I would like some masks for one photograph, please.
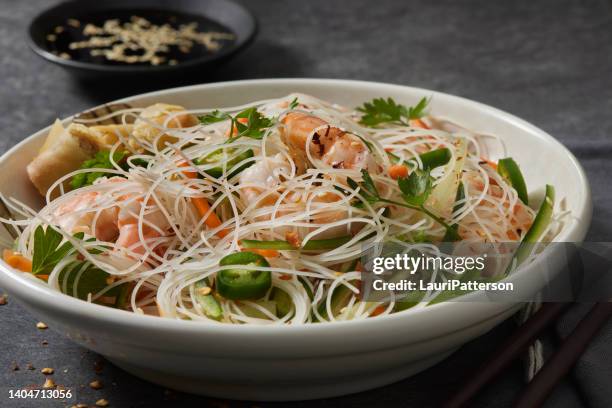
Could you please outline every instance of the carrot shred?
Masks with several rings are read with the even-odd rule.
[[[494,162],[487,159],[481,157],[481,160],[486,162],[489,165],[495,170],[497,170],[497,163]]]
[[[404,165],[400,164],[395,164],[397,165],[391,165],[388,170],[388,173],[391,178],[394,179],[404,178],[408,176],[408,167]]]
[[[425,129],[430,129],[430,128],[425,122],[420,119],[411,119],[410,122],[411,126],[412,126]]]
[[[279,256],[280,255],[278,251],[273,249],[267,249],[247,248],[243,248],[242,251],[255,253],[267,258],[274,258]]]
[[[9,249],[4,249],[3,253],[3,257],[4,261],[12,267],[20,270],[24,272],[32,272],[32,261],[20,254]]]
[[[192,197],[191,200],[192,204],[196,207],[196,209],[201,217],[204,217],[210,209],[210,205],[206,199],[202,197]],[[211,212],[204,221],[207,226],[212,229],[219,227],[222,223],[218,216],[213,212]],[[189,170],[183,171],[181,172],[187,177],[193,179],[197,177],[197,172]],[[221,238],[225,237],[229,232],[228,230],[221,230],[216,233]],[[184,160],[178,163],[178,167],[187,167],[188,165]]]
[[[237,122],[244,124],[248,123],[248,119],[246,118],[237,118]],[[235,136],[238,132],[238,130],[236,126],[234,124],[231,134],[231,136]],[[229,129],[227,132],[227,135],[229,138],[230,134]]]
[[[380,305],[376,307],[370,315],[370,317],[378,316],[379,315],[383,313],[386,309],[386,307],[382,305]]]

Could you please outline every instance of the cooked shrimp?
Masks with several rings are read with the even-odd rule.
[[[104,197],[98,190],[76,194],[73,199],[59,206],[53,214],[55,220],[62,229],[71,233],[81,232],[94,236],[99,240],[107,242],[114,242],[119,247],[126,248],[136,253],[144,254],[144,247],[139,234],[139,219],[140,213],[143,208],[143,199],[137,194],[123,194],[116,198],[112,206],[100,209],[95,207],[103,204]],[[164,236],[170,225],[156,204],[148,203],[144,208],[142,231],[146,244],[152,239]],[[125,182],[124,178],[114,177],[98,182],[99,184],[106,183]]]
[[[376,171],[376,164],[366,144],[359,137],[340,128],[330,125],[322,119],[312,115],[295,112],[291,112],[282,119],[281,137],[288,149],[298,169],[299,174],[304,172],[309,162],[308,155],[334,168],[349,169],[368,169],[372,171]],[[307,154],[306,145],[311,134],[312,136]]]
[[[263,200],[262,204],[273,205],[279,195],[275,190],[281,183],[284,177],[288,177],[291,172],[290,166],[280,154],[272,157],[268,157],[258,161],[240,174],[240,183],[248,185],[240,190],[245,202],[250,203]]]

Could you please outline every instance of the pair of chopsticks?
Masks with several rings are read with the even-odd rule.
[[[591,340],[612,315],[612,302],[597,302],[539,371],[513,405],[517,408],[531,408],[541,406],[561,379],[566,375],[583,353]],[[552,324],[572,303],[546,303],[495,351],[494,357],[480,366],[457,391],[442,406],[446,408],[455,408],[466,407],[471,399],[487,384],[495,378],[506,367],[523,353],[542,331]]]

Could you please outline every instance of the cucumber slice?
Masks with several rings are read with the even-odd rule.
[[[269,320],[270,318],[264,313],[257,308],[248,304],[242,304],[240,307],[241,309],[247,316],[257,318]],[[260,306],[267,310],[267,311],[273,315],[278,315],[277,309],[277,305],[275,301],[258,300],[256,301],[251,301],[251,302]]]
[[[223,172],[223,167],[222,162],[226,160],[226,169],[229,170],[242,161],[253,157],[254,153],[252,149],[249,149],[235,156],[228,160],[228,156],[231,156],[233,152],[226,153],[223,149],[219,149],[200,159],[196,160],[196,164],[205,165],[219,164],[215,167],[203,171],[213,177],[218,178],[222,176]],[[228,179],[238,174],[255,163],[252,161],[242,165],[227,175]]]
[[[293,311],[293,302],[290,296],[283,290],[277,287],[272,290],[271,297],[272,301],[276,302],[276,314],[280,319]]]
[[[549,225],[551,221],[553,213],[555,197],[555,191],[554,187],[550,185],[546,185],[546,193],[543,201],[530,228],[519,245],[506,271],[506,275],[511,271],[514,262],[517,268],[526,258],[529,254],[531,249],[530,245],[538,242]]]
[[[497,170],[500,175],[516,190],[519,198],[524,204],[528,205],[528,194],[526,184],[523,176],[517,163],[511,158],[505,158],[500,160],[499,159]]]
[[[223,318],[223,311],[220,304],[217,300],[212,294],[204,295],[198,293],[198,290],[205,287],[208,287],[208,282],[204,279],[195,283],[194,290],[195,288],[195,296],[197,301],[200,305],[205,315],[210,318],[218,321]]]
[[[342,285],[337,287],[336,287],[332,295],[331,302],[331,311],[334,316],[339,315],[343,307],[347,305],[351,297],[355,293],[347,287]],[[322,304],[319,305],[318,311],[322,318],[329,320],[329,317],[327,312],[326,301],[324,300]]]

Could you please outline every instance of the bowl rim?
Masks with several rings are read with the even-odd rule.
[[[218,335],[237,333],[248,335],[304,335],[331,334],[338,330],[369,330],[389,329],[402,320],[418,316],[420,320],[443,313],[447,317],[458,316],[468,310],[480,311],[482,306],[478,299],[482,292],[475,292],[465,295],[465,299],[472,298],[472,300],[459,302],[465,307],[451,307],[456,302],[444,302],[417,309],[413,309],[369,319],[294,325],[247,325],[200,322],[143,315],[128,311],[115,309],[87,302],[52,290],[29,274],[18,271],[0,260],[0,282],[6,289],[17,293],[16,297],[28,297],[32,302],[60,312],[87,318],[96,321],[142,329],[176,330],[195,335],[205,333]],[[522,129],[533,137],[538,137],[553,145],[567,156],[574,166],[584,191],[579,204],[578,214],[573,214],[578,221],[561,233],[559,241],[582,241],[586,235],[591,219],[592,212],[591,189],[584,170],[574,155],[562,144],[546,132],[532,124],[507,112],[467,98],[423,88],[382,82],[340,79],[293,78],[256,79],[209,83],[177,87],[135,95],[117,100],[109,103],[127,103],[146,98],[162,97],[169,94],[179,94],[219,88],[255,85],[264,86],[319,85],[324,84],[329,86],[340,85],[359,87],[375,87],[381,90],[398,88],[415,93],[425,93],[434,97],[443,96],[454,102],[466,103],[506,121]],[[50,128],[49,126],[36,132],[24,139],[0,156],[0,166],[14,153]],[[490,304],[489,315],[502,312],[516,306],[516,302]],[[530,268],[528,264],[523,269],[510,276],[510,280],[517,280],[528,273]],[[71,120],[71,116],[64,120]]]
[[[223,49],[211,56],[203,55],[189,59],[177,65],[140,66],[107,65],[61,58],[48,50],[37,41],[34,34],[36,27],[46,15],[58,9],[82,2],[78,0],[69,0],[55,4],[39,13],[31,20],[27,28],[26,40],[30,49],[36,54],[46,60],[62,67],[92,72],[124,74],[153,73],[160,73],[171,72],[196,67],[204,64],[218,62],[223,60],[242,51],[252,43],[259,31],[259,24],[257,19],[248,7],[233,0],[214,0],[230,4],[244,12],[252,24],[252,28],[247,33],[243,40]],[[167,4],[166,10],[176,10],[171,2]],[[195,13],[201,15],[203,13]]]

